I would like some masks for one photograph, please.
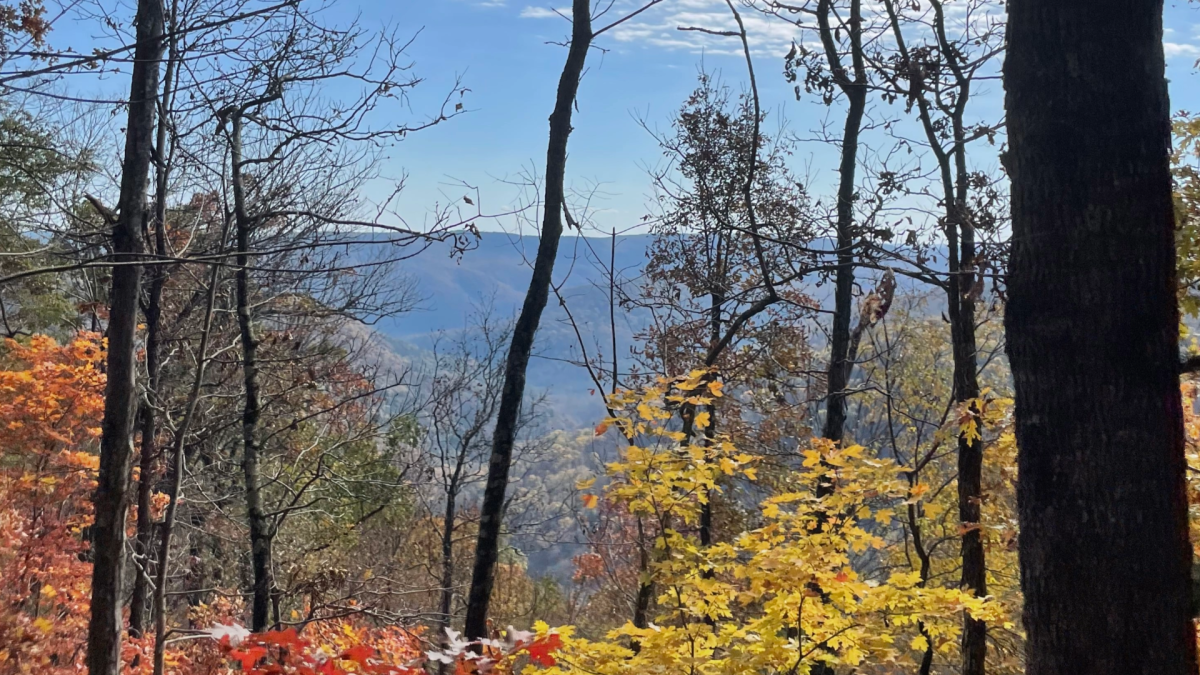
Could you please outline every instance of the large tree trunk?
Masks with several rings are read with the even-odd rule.
[[[113,249],[118,265],[113,268],[108,331],[107,373],[98,483],[94,498],[95,523],[92,529],[93,565],[91,612],[88,638],[87,663],[90,675],[118,675],[121,661],[122,595],[130,473],[133,455],[132,437],[135,420],[135,342],[141,270],[137,262],[142,251],[141,230],[144,221],[151,160],[163,30],[163,11],[161,0],[138,0],[136,40],[131,84],[125,150],[119,202],[120,213],[113,229]]]
[[[465,635],[472,639],[487,637],[487,614],[494,578],[508,478],[517,423],[525,388],[526,372],[535,336],[547,299],[562,229],[565,169],[573,106],[592,37],[589,0],[573,0],[573,27],[571,44],[558,86],[555,108],[551,116],[547,154],[545,196],[541,236],[530,285],[514,329],[506,363],[505,378],[494,434],[488,475],[480,516],[479,530],[465,624]]]
[[[1161,2],[1130,3],[1113,0],[1013,0],[1009,6],[1008,54],[1005,66],[1012,189],[1013,239],[1006,324],[1015,388],[1019,473],[1020,556],[1029,675],[1069,673],[1184,675],[1197,673],[1196,638],[1189,612],[1189,547],[1181,405],[1178,374],[1178,327],[1171,191],[1169,110],[1164,70]]]
[[[249,269],[250,236],[253,225],[247,209],[242,171],[241,112],[235,112],[231,117],[231,174],[234,197],[237,254],[236,259],[236,307],[242,353],[242,368],[244,391],[242,423],[243,451],[242,464],[248,524],[250,532],[253,582],[252,595],[251,629],[256,632],[265,631],[268,626],[273,585],[271,544],[273,532],[263,508],[260,471],[260,445],[257,438],[261,409],[257,351],[258,341],[254,334]]]

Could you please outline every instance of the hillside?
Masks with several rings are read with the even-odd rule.
[[[483,232],[477,248],[453,259],[447,247],[436,247],[406,262],[402,273],[415,282],[423,299],[413,311],[383,320],[374,326],[403,362],[420,361],[439,337],[471,328],[472,317],[490,309],[494,320],[505,320],[516,317],[528,286],[530,270],[524,261],[535,256],[538,239],[532,236],[516,237],[497,232]],[[527,377],[530,388],[547,394],[551,428],[568,429],[592,426],[604,410],[590,392],[593,386],[585,370],[571,362],[580,361],[578,339],[563,307],[552,297],[541,322],[534,354]],[[608,292],[608,275],[613,241],[607,238],[565,237],[559,251],[554,279],[592,354],[597,343],[609,354],[611,341]],[[631,235],[616,238],[616,269],[628,288],[637,281],[651,237],[647,235]],[[624,354],[648,321],[644,313],[620,311],[616,315],[617,346]]]

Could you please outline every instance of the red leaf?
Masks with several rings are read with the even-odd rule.
[[[290,646],[294,646],[300,642],[299,636],[297,632],[293,627],[282,631],[270,631],[263,634],[262,641],[266,644],[285,647]]]
[[[256,646],[241,650],[234,649],[229,652],[230,658],[239,661],[244,672],[251,672],[254,667],[263,657],[267,655],[267,648]]]
[[[356,645],[345,650],[340,656],[341,659],[349,660],[361,665],[366,665],[367,660],[375,656],[375,650],[369,646],[363,645]]]
[[[535,642],[529,646],[528,651],[531,661],[543,667],[551,667],[556,665],[556,661],[549,653],[556,650],[562,646],[561,637],[555,633]]]

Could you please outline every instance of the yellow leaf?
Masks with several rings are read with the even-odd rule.
[[[711,394],[715,397],[722,397],[723,382],[719,381],[714,381],[707,384]]]
[[[719,460],[721,471],[727,475],[733,475],[736,464],[734,461],[728,458],[723,457]]]
[[[583,504],[585,508],[590,509],[594,509],[598,504],[598,496],[594,494],[583,494],[582,497]]]
[[[582,491],[590,489],[595,483],[595,478],[590,478],[588,479],[584,479],[576,482],[575,487],[577,490]]]
[[[912,487],[909,493],[909,499],[903,502],[907,504],[914,504],[921,499],[924,494],[928,492],[929,486],[923,483],[918,483]]]
[[[701,412],[695,415],[694,422],[695,426],[699,429],[704,429],[709,426],[711,417],[709,412]]]
[[[914,651],[925,652],[929,646],[928,640],[924,636],[918,635],[911,640],[911,646]]]

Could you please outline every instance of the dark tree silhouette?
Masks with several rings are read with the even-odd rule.
[[[1005,69],[1010,150],[1006,162],[1012,177],[1013,242],[1006,323],[1015,390],[1019,473],[1020,558],[1029,674],[1196,673],[1195,635],[1189,612],[1189,549],[1179,365],[1174,234],[1169,166],[1170,128],[1164,64],[1161,2],[1015,0],[1009,4],[1008,52]]]
[[[139,0],[137,11],[137,39],[131,81],[125,151],[119,201],[119,214],[113,224],[112,241],[115,265],[112,272],[108,333],[107,380],[102,431],[98,486],[94,496],[95,522],[92,531],[94,561],[87,658],[90,675],[117,675],[121,662],[121,638],[126,535],[125,528],[133,450],[136,390],[135,334],[139,308],[141,269],[137,262],[143,247],[141,232],[146,214],[146,199],[153,148],[163,30],[163,8],[161,0]]]
[[[519,413],[524,394],[527,368],[537,328],[548,299],[554,264],[563,228],[564,182],[568,140],[571,130],[571,119],[580,80],[593,37],[589,0],[573,0],[573,28],[569,52],[559,82],[554,110],[551,116],[546,169],[546,189],[541,236],[529,288],[515,326],[507,358],[504,382],[493,438],[491,457],[480,516],[479,531],[465,622],[465,634],[471,638],[487,637],[487,612],[494,579],[509,472]]]

